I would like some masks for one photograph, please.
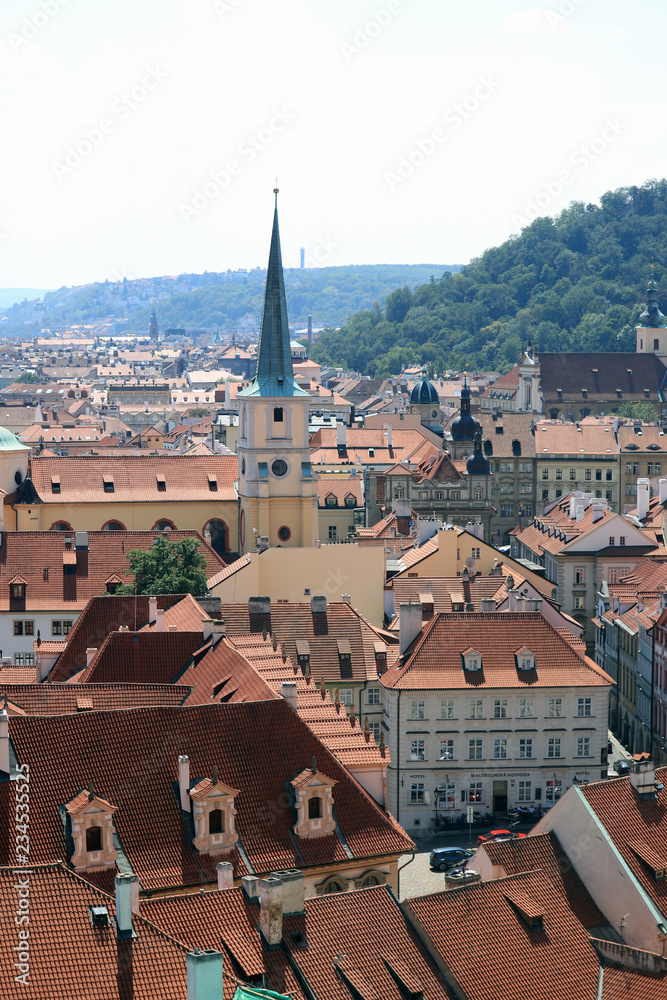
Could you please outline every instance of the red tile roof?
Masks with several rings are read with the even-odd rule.
[[[31,481],[42,503],[59,504],[93,502],[107,504],[176,501],[186,501],[237,500],[234,483],[238,476],[238,461],[236,455],[227,455],[206,457],[163,454],[159,456],[142,455],[88,456],[50,458],[36,457],[31,460]],[[60,493],[52,493],[51,482],[53,474],[60,477]],[[114,493],[104,491],[104,477],[110,477],[114,484]],[[158,491],[157,475],[165,476],[166,491]],[[209,480],[211,475],[217,478],[217,492],[210,491]]]
[[[97,711],[119,710],[156,705],[181,705],[190,689],[169,684],[51,684],[6,684],[0,683],[0,697],[7,696],[10,702],[28,715],[53,715],[74,714],[85,708]]]
[[[333,856],[328,837],[304,842],[293,835],[294,814],[286,797],[289,781],[316,757],[320,772],[337,782],[333,797],[338,836],[355,859],[403,854],[412,843],[396,822],[378,807],[283,700],[177,708],[155,708],[49,717],[10,717],[10,736],[19,764],[30,763],[31,817],[31,863],[69,857],[60,808],[92,782],[98,794],[119,807],[113,819],[124,854],[144,889],[214,882],[217,857],[198,855],[191,845],[192,833],[181,814],[177,782],[179,754],[188,754],[193,784],[210,774],[217,765],[220,780],[241,790],[235,801],[239,846],[229,856],[238,878],[248,872],[245,858],[257,873],[302,866],[306,855],[310,864],[328,864]],[[15,833],[11,817],[9,837],[0,844],[0,859],[10,864]],[[0,808],[8,815],[14,785],[0,783]],[[109,884],[110,872],[88,873],[102,884]],[[272,821],[259,819],[273,802]]]
[[[8,918],[0,922],[0,944],[7,959],[0,964],[0,994],[4,1000],[88,1000],[92,997],[103,997],[107,1000],[156,1000],[184,1000],[186,993],[186,947],[139,915],[133,914],[134,939],[119,942],[115,930],[115,899],[60,864],[43,866],[31,864],[29,875],[20,877],[29,881],[29,929],[29,962],[28,985],[16,981],[17,970],[14,966],[19,928],[9,916],[16,911],[18,899],[16,868],[0,868],[0,909]],[[109,927],[93,928],[90,912],[92,906],[106,906],[110,919]]]
[[[380,679],[386,687],[411,690],[530,687],[565,686],[569,687],[608,686],[613,684],[612,679],[588,657],[582,658],[569,642],[539,613],[436,614],[424,627],[410,648],[404,666],[390,669]],[[478,671],[463,671],[460,654],[471,645],[481,654],[482,669]],[[515,651],[524,644],[536,655],[536,670],[517,670]]]
[[[202,632],[169,631],[155,632],[125,632],[115,631],[108,635],[79,679],[79,684],[96,683],[131,683],[164,684],[174,681],[193,654],[203,643]]]

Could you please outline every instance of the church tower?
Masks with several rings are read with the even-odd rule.
[[[636,353],[653,353],[662,358],[667,357],[667,330],[665,326],[665,317],[660,310],[658,304],[658,286],[654,278],[653,265],[651,265],[651,275],[647,287],[647,304],[645,309],[639,317],[639,323],[636,329]]]
[[[149,326],[149,335],[151,340],[157,342],[159,338],[159,329],[158,322],[155,309],[153,309],[150,319]]]
[[[270,546],[311,547],[316,543],[318,527],[317,481],[310,464],[309,429],[310,395],[296,383],[293,372],[277,213],[277,188],[276,196],[256,373],[250,384],[236,395],[239,403],[238,490],[240,504],[239,527],[239,550],[242,554],[255,547],[257,535],[268,537]]]

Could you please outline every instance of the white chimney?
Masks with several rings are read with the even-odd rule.
[[[639,478],[637,481],[637,517],[642,521],[647,515],[649,510],[650,488],[650,481],[646,478]]]
[[[187,980],[187,1000],[223,1000],[223,956],[220,952],[213,950],[200,951],[196,949],[192,952],[188,952],[186,956]]]
[[[302,914],[305,912],[305,879],[304,872],[298,869],[288,869],[271,872],[271,876],[279,878],[282,883],[282,908],[283,916]]]
[[[518,593],[515,599],[515,612],[524,612],[525,610],[526,600],[524,596]]]
[[[391,423],[387,425],[387,447],[392,449],[393,445],[393,428]]]
[[[257,876],[253,875],[249,875],[242,877],[241,881],[244,894],[249,901],[257,900],[259,896],[259,880]]]
[[[278,945],[282,942],[283,920],[283,908],[282,901],[283,883],[280,877],[272,875],[261,880],[259,885],[260,895],[260,931],[269,947]]]
[[[346,447],[346,425],[342,422],[337,422],[337,447]]]
[[[422,608],[421,603],[410,603],[408,604],[400,604],[399,609],[399,652],[401,656],[422,630]]]
[[[213,629],[213,620],[209,618],[203,618],[202,621],[202,626],[203,640],[205,641],[209,639],[212,635]]]
[[[492,598],[483,598],[480,602],[480,611],[483,613],[492,613],[496,611],[496,601]]]
[[[661,478],[659,481],[659,500],[660,504],[664,504],[667,500],[667,479]]]
[[[226,634],[225,620],[213,620],[212,625],[212,641],[214,647]]]
[[[216,867],[217,875],[217,882],[218,890],[226,889],[233,887],[233,865],[228,862],[218,862]]]
[[[165,630],[165,609],[159,607],[156,611],[156,631],[161,632]]]
[[[282,697],[288,702],[295,711],[297,711],[297,683],[292,681],[281,682],[281,688],[280,692]]]
[[[97,652],[97,647],[90,647],[86,649],[86,666],[89,666],[94,657]]]
[[[126,873],[116,874],[114,881],[115,887],[117,933],[119,938],[131,936],[133,931],[132,913],[139,913],[139,881],[137,875]]]
[[[10,774],[9,746],[9,737],[8,714],[5,708],[0,711],[0,772]]]
[[[180,801],[181,809],[186,812],[191,812],[191,802],[189,794],[190,766],[189,757],[186,755],[179,755],[178,762],[178,774]]]
[[[148,605],[149,610],[148,615],[148,621],[150,625],[156,621],[157,609],[157,598],[150,595]]]

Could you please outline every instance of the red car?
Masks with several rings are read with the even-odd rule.
[[[512,834],[511,830],[503,829],[491,830],[488,835],[478,835],[478,844],[494,841],[500,841],[510,839],[513,837],[524,838],[528,835],[521,833]]]

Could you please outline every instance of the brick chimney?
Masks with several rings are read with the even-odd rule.
[[[281,878],[274,874],[261,880],[259,885],[260,903],[260,931],[268,947],[279,945],[282,941],[283,921],[283,883]]]
[[[191,812],[191,800],[189,794],[190,766],[189,757],[186,755],[179,755],[178,762],[178,776],[180,801],[181,809],[186,812]]]
[[[220,952],[213,950],[200,951],[196,949],[192,952],[188,952],[186,956],[187,978],[187,1000],[223,1000],[223,956]]]

